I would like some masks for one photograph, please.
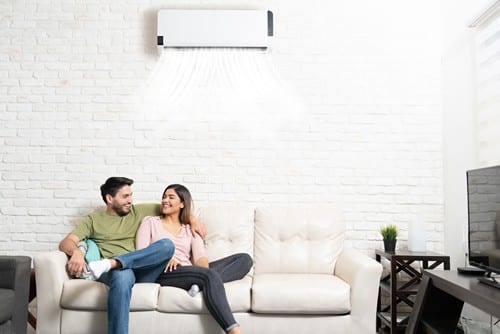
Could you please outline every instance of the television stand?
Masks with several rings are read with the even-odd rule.
[[[456,270],[449,271],[437,270],[424,270],[422,282],[416,298],[414,307],[410,316],[407,329],[405,334],[428,333],[455,333],[456,328],[461,314],[464,302],[472,305],[500,319],[500,290],[479,282],[477,278],[472,276],[459,274]]]
[[[480,282],[496,288],[499,289],[500,289],[500,282],[497,281],[495,277],[487,276],[483,276],[485,277],[479,277],[478,280]]]

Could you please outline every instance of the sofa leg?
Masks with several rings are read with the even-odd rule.
[[[29,302],[31,302],[35,297],[36,299],[36,284],[35,269],[32,268],[30,274],[30,285],[29,298]],[[36,326],[37,322],[36,318],[28,309],[28,323],[30,324],[32,328],[36,330]]]
[[[28,322],[31,326],[32,328],[36,330],[36,319],[34,315],[30,312],[28,312]]]

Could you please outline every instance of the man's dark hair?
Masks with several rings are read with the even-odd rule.
[[[107,193],[113,197],[116,195],[116,194],[122,187],[127,185],[130,186],[135,182],[131,179],[124,177],[111,177],[106,180],[106,181],[100,188],[102,197],[104,202],[107,204],[106,197]]]

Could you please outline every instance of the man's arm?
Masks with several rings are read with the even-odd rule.
[[[70,233],[59,243],[59,249],[68,255],[70,258],[67,264],[67,270],[70,275],[74,275],[79,278],[82,272],[87,272],[85,265],[85,260],[84,256],[80,250],[77,246],[77,244],[81,239],[75,234]]]
[[[199,235],[203,238],[201,239],[205,239],[206,235],[206,226],[198,221],[193,215],[191,215],[190,220],[190,227],[193,234],[197,233]]]

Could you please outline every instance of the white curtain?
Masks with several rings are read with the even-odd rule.
[[[477,26],[476,40],[477,82],[478,111],[477,118],[477,133],[478,157],[480,165],[485,165],[500,164],[500,6],[496,6],[497,10],[486,20]]]

